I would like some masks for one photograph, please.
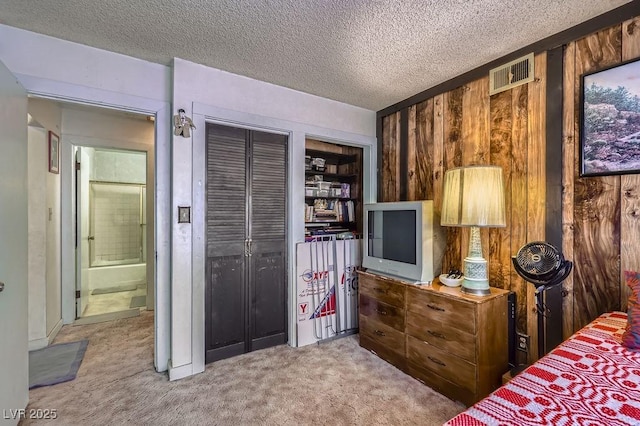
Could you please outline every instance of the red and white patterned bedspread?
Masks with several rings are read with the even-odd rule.
[[[503,425],[640,425],[640,352],[633,352],[620,345],[621,337],[627,323],[627,314],[619,312],[603,314],[489,396],[447,422],[447,426]]]

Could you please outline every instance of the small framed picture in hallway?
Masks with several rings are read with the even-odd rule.
[[[54,173],[59,173],[59,136],[49,130],[48,135],[48,150],[49,168],[49,172]]]

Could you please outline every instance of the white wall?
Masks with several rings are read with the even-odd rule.
[[[46,133],[45,129],[28,126],[28,180],[27,184],[28,192],[28,302],[29,322],[28,326],[30,350],[46,346],[46,258],[46,232],[48,219],[46,198],[46,183],[47,164]]]
[[[0,59],[15,76],[30,94],[48,98],[70,100],[96,105],[154,114],[158,124],[155,128],[156,140],[155,160],[156,170],[150,170],[155,176],[158,183],[155,193],[156,247],[156,291],[154,296],[158,306],[155,312],[156,335],[154,364],[159,371],[166,371],[169,357],[169,318],[170,216],[170,132],[171,69],[165,66],[7,26],[0,24]],[[72,146],[61,137],[61,168],[60,173],[62,197],[70,196],[72,177]],[[63,284],[73,279],[75,273],[73,259],[74,244],[71,231],[62,234],[62,276]],[[63,295],[63,317],[66,322],[73,322],[75,298],[68,290]],[[62,204],[61,208],[63,229],[68,230],[72,225],[71,209]]]
[[[146,154],[130,151],[124,151],[104,150],[98,149],[95,152],[90,173],[90,179],[96,181],[110,182],[131,183],[146,184]],[[153,133],[151,133],[150,138],[151,145],[153,142]],[[154,126],[149,125],[152,131]]]
[[[289,254],[289,281],[293,280],[295,243],[302,240],[304,226],[301,211],[304,201],[304,142],[307,137],[365,147],[365,201],[374,192],[375,182],[375,112],[176,59],[172,68],[6,26],[0,24],[0,58],[31,94],[58,99],[71,99],[88,103],[156,113],[157,180],[156,195],[157,251],[156,367],[162,371],[171,363],[170,378],[175,379],[204,370],[204,146],[204,128],[207,120],[289,133]],[[181,138],[170,144],[171,117],[179,107],[193,117],[198,128],[190,142]],[[63,200],[72,189],[72,145],[68,134],[61,136],[61,190]],[[62,233],[63,260],[62,277],[64,284],[73,277],[73,264],[69,264],[64,253],[73,252],[71,233]],[[193,206],[193,224],[176,224],[177,205]],[[65,230],[72,226],[71,209],[62,204],[62,225]],[[295,345],[295,316],[290,314],[290,340]],[[63,317],[70,309],[64,305],[70,295],[63,293]],[[295,300],[295,293],[289,292],[289,300]],[[166,105],[173,101],[171,111]]]
[[[60,174],[47,173],[46,186],[47,184],[47,236],[46,240],[47,250],[47,271],[46,275],[47,285],[47,313],[46,318],[47,336],[51,333],[56,326],[60,328],[61,316],[61,235]]]
[[[170,69],[166,66],[95,48],[0,24],[0,59],[21,82],[29,86],[27,90],[33,93],[48,92],[52,94],[61,90],[78,99],[90,99],[95,98],[98,104],[121,105],[122,94],[150,100],[168,101],[170,92]]]
[[[204,196],[205,172],[205,129],[207,120],[289,134],[288,252],[289,300],[289,344],[296,345],[295,330],[295,243],[304,240],[303,208],[304,204],[304,146],[306,137],[360,146],[365,149],[365,200],[370,198],[367,194],[376,189],[371,184],[375,174],[375,112],[211,68],[176,58],[173,66],[174,80],[173,89],[174,115],[178,108],[184,108],[196,126],[190,141],[178,136],[173,136],[172,203],[172,215],[176,214],[178,206],[192,206],[192,224],[179,224],[173,216],[172,309],[172,358],[169,372],[172,379],[204,371],[204,330],[205,200]],[[182,316],[180,312],[192,312],[191,317]]]
[[[29,272],[29,345],[31,349],[43,347],[52,341],[62,324],[61,293],[60,242],[61,242],[60,175],[48,172],[48,134],[51,130],[60,137],[61,109],[57,104],[39,99],[30,99],[28,103],[29,113],[43,128],[39,129],[29,127],[29,150],[28,154],[29,170]]]

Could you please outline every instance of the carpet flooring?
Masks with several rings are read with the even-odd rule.
[[[354,335],[318,345],[294,348],[283,345],[208,364],[204,373],[169,383],[166,373],[156,373],[153,368],[153,312],[144,312],[138,317],[82,326],[64,326],[56,339],[56,343],[88,338],[90,342],[76,379],[66,383],[30,390],[29,409],[56,409],[58,419],[51,421],[24,419],[22,425],[46,423],[66,425],[175,425],[439,425],[464,410],[464,406],[437,393],[358,346],[358,336]]]

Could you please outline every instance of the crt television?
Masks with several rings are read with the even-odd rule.
[[[373,272],[418,283],[429,283],[440,274],[444,247],[444,238],[439,218],[435,217],[432,200],[364,204],[364,224],[365,234],[362,266]]]

